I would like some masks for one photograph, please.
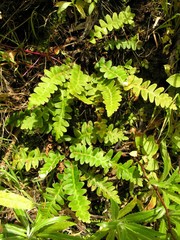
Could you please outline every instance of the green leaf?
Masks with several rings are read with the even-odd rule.
[[[115,129],[113,124],[110,124],[107,129],[106,132],[106,134],[104,138],[104,142],[106,145],[110,145],[111,146],[118,142],[119,141],[123,141],[128,140],[128,137],[125,136],[122,129],[116,128]]]
[[[112,16],[112,17],[108,14],[106,15],[104,20],[100,19],[99,22],[100,26],[95,25],[94,28],[94,29],[91,33],[91,38],[90,42],[93,43],[95,43],[95,37],[102,39],[102,35],[106,35],[113,30],[117,30],[123,27],[125,23],[126,24],[133,25],[134,23],[133,19],[135,15],[132,13],[130,8],[129,5],[126,9],[118,14],[115,11]]]
[[[44,157],[45,163],[41,169],[39,171],[39,176],[42,180],[43,179],[57,166],[57,164],[65,158],[64,155],[60,155],[57,151],[56,153],[52,151],[51,150],[48,154],[48,156]]]
[[[171,159],[167,150],[167,148],[166,141],[164,140],[162,140],[160,144],[160,148],[161,154],[163,161],[164,165],[163,168],[163,172],[161,176],[160,181],[164,181],[168,175],[172,167],[171,163]]]
[[[17,226],[14,224],[6,224],[4,225],[3,226],[3,231],[5,238],[3,238],[1,239],[8,240],[6,239],[10,240],[9,239],[15,240],[13,239],[27,239],[26,231],[27,231],[26,229],[19,226]]]
[[[143,149],[142,153],[152,157],[157,153],[158,149],[158,145],[155,141],[154,136],[150,136],[146,137],[144,134],[143,143],[142,142],[143,146],[143,147],[142,151]]]
[[[173,201],[177,203],[178,204],[180,204],[180,199],[179,194],[173,193],[169,191],[166,191],[167,196]]]
[[[55,184],[54,182],[51,188],[49,187],[46,188],[46,192],[43,195],[46,201],[45,200],[45,204],[43,201],[39,208],[40,211],[43,216],[49,218],[47,217],[51,217],[59,215],[59,211],[61,210],[61,206],[65,205],[64,204],[64,200],[63,199],[64,193],[62,188],[62,184],[61,184],[57,182]]]
[[[96,233],[91,236],[92,237],[87,238],[87,240],[98,240],[102,239],[107,235],[109,231],[107,230],[102,230],[104,229],[97,231]]]
[[[94,10],[96,5],[95,6],[95,2],[91,2],[88,9],[88,14],[91,15],[93,11]]]
[[[41,229],[41,233],[43,234],[44,233],[54,233],[58,231],[62,231],[69,228],[69,227],[77,225],[75,223],[68,221],[68,218],[70,217],[65,216],[61,216],[61,217],[60,221],[53,224],[49,226],[47,226],[43,229]]]
[[[124,86],[124,90],[126,91],[132,89],[132,90],[136,97],[138,97],[140,94],[141,93],[142,98],[146,101],[148,98],[149,97],[150,102],[155,102],[156,106],[160,106],[163,108],[169,108],[173,110],[177,110],[177,107],[172,97],[166,93],[163,92],[164,90],[163,86],[156,89],[155,90],[156,85],[154,84],[150,85],[150,81],[147,81],[142,83],[142,79],[137,77],[133,75],[131,77],[131,74],[128,78],[128,80],[127,85]]]
[[[31,237],[39,232],[44,232],[50,227],[58,228],[59,224],[62,224],[62,228],[64,226],[66,227],[69,223],[70,225],[72,224],[68,221],[66,221],[70,218],[67,216],[60,216],[49,218],[44,218],[41,213],[38,213],[38,214],[34,223],[29,234]],[[51,228],[50,229],[51,231]]]
[[[65,90],[61,90],[61,95],[59,100],[60,101],[54,104],[54,105],[56,109],[53,112],[54,117],[51,119],[54,121],[52,125],[53,126],[52,133],[55,136],[56,140],[56,141],[60,140],[66,131],[69,126],[69,122],[67,120],[71,119],[71,117],[70,113],[72,110],[70,106],[70,101],[67,97],[67,91]]]
[[[75,4],[75,6],[80,14],[82,18],[86,18],[86,15],[83,8],[84,6],[84,1],[80,0],[77,0]]]
[[[118,214],[118,219],[122,218],[123,217],[127,214],[131,212],[136,205],[137,203],[137,197],[134,197],[134,199],[124,207],[122,207],[124,208],[120,210]]]
[[[151,222],[158,218],[160,218],[163,216],[161,215],[166,213],[165,212],[164,208],[161,207],[154,209],[135,213],[133,213],[129,214],[124,217],[123,220],[137,223],[146,222]]]
[[[170,76],[166,81],[172,86],[176,88],[179,88],[180,86],[180,73],[176,73],[176,74]]]
[[[75,137],[73,141],[73,142],[78,143],[82,143],[84,145],[89,144],[87,145],[91,145],[94,137],[93,133],[94,129],[92,121],[90,121],[86,122],[88,123],[84,122],[81,127],[81,131],[80,131],[76,128],[74,128],[74,131]]]
[[[54,5],[57,7],[58,7],[58,14],[60,14],[70,6],[72,5],[72,2],[62,1],[58,2]]]
[[[36,169],[39,165],[39,163],[45,156],[45,154],[40,152],[39,148],[37,148],[31,151],[30,152],[28,148],[22,148],[22,147],[14,154],[13,155],[13,164],[12,162],[13,167],[18,169],[19,170],[20,170],[25,166],[26,171],[29,171],[32,167]]]
[[[117,86],[116,86],[114,81],[112,79],[112,81],[106,84],[102,84],[99,88],[101,90],[103,97],[104,100],[103,101],[105,105],[107,112],[108,117],[109,117],[116,111],[117,111],[120,105],[120,103],[122,99],[121,93]]]
[[[60,66],[55,66],[50,68],[50,70],[45,69],[44,74],[45,72],[45,76],[41,77],[41,81],[38,85],[34,90],[34,93],[31,94],[29,100],[28,108],[31,109],[35,106],[38,106],[43,105],[49,101],[49,99],[54,92],[58,90],[58,86],[62,86],[66,79],[69,75],[70,74],[69,67],[69,66],[63,64]]]
[[[128,229],[128,231],[133,233],[134,237],[136,236],[138,238],[136,239],[147,240],[157,239],[158,240],[160,236],[161,236],[165,235],[159,232],[144,226],[139,224],[133,223],[125,223],[123,227],[124,228]],[[135,238],[131,239],[133,240]]]
[[[90,222],[90,215],[88,211],[90,203],[90,202],[84,194],[86,193],[86,189],[82,188],[84,184],[82,181],[81,183],[79,179],[80,177],[80,172],[75,164],[72,163],[68,161],[65,162],[66,167],[64,171],[65,174],[63,176],[64,181],[63,182],[63,188],[66,194],[69,195],[67,198],[69,202],[69,207],[73,210],[71,211],[75,211],[77,217],[81,220],[85,222]]]
[[[110,211],[112,221],[113,220],[117,220],[118,218],[119,207],[117,203],[116,201],[115,203],[115,201],[111,199],[111,203],[109,211]]]
[[[69,89],[71,94],[74,95],[78,95],[83,94],[81,93],[85,91],[85,86],[86,86],[90,79],[89,75],[84,74],[81,70],[80,66],[76,64],[74,64],[72,69],[71,72],[70,80],[69,85]]]
[[[26,211],[21,209],[14,209],[14,212],[16,216],[19,221],[24,227],[25,228],[27,229],[28,228],[30,224],[28,220],[29,217]]]
[[[118,195],[118,193],[114,186],[112,182],[108,181],[108,178],[106,177],[103,178],[99,175],[94,176],[94,175],[90,173],[88,176],[88,187],[92,187],[91,188],[93,192],[96,188],[97,190],[97,195],[99,196],[103,195],[104,197],[108,199],[112,199],[115,202],[119,204],[121,203],[120,199]]]
[[[121,163],[115,164],[114,163],[113,168],[116,172],[116,176],[117,174],[118,179],[122,179],[121,178],[127,181],[129,181],[139,185],[141,185],[142,179],[140,177],[139,171],[137,167],[135,166],[133,166],[133,160],[129,160],[123,164]]]
[[[10,208],[23,209],[27,209],[29,210],[33,208],[34,207],[34,203],[30,200],[20,195],[14,193],[3,191],[5,190],[0,190],[0,205]]]
[[[92,149],[91,145],[88,149],[85,145],[78,144],[74,146],[70,146],[70,152],[71,150],[70,158],[74,158],[76,161],[80,161],[81,166],[82,165],[85,163],[90,165],[91,166],[96,166],[96,167],[100,166],[106,170],[104,171],[108,171],[108,170],[112,165],[111,160],[106,154],[105,156],[105,152],[99,148]]]

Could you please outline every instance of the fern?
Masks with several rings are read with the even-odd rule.
[[[97,195],[99,196],[103,195],[105,198],[114,200],[116,202],[120,204],[121,202],[119,198],[117,190],[115,190],[115,187],[114,187],[112,182],[108,181],[108,177],[106,177],[102,179],[102,176],[100,175],[96,175],[93,173],[86,173],[86,175],[88,178],[87,184],[89,188],[90,186],[92,191],[97,190]]]
[[[121,93],[117,86],[116,86],[114,81],[113,80],[108,83],[105,83],[101,85],[99,85],[99,89],[100,89],[104,100],[103,101],[105,105],[107,112],[107,116],[110,117],[119,107],[121,99],[122,101]]]
[[[102,39],[103,35],[106,35],[113,30],[117,30],[123,27],[125,24],[134,25],[134,23],[133,19],[135,15],[136,14],[131,13],[131,10],[129,6],[126,9],[118,14],[114,12],[112,16],[108,15],[105,16],[105,21],[101,19],[99,21],[100,26],[95,25],[94,27],[94,31],[91,32],[91,37],[90,42],[94,44],[96,43],[96,39],[94,38]]]
[[[105,119],[101,119],[101,120],[94,122],[94,130],[96,134],[98,140],[101,144],[103,142],[105,137],[107,133],[107,120]]]
[[[85,122],[82,124],[81,131],[76,128],[74,128],[74,132],[75,138],[73,139],[73,143],[82,143],[84,145],[89,144],[87,145],[91,145],[94,139],[93,133],[93,129],[94,130],[92,121],[88,121],[88,123]]]
[[[27,114],[21,122],[21,129],[31,130],[36,129],[41,132],[45,133],[49,133],[51,130],[51,125],[49,121],[50,117],[50,112],[48,107],[46,106],[42,107],[44,108],[40,107],[36,108],[31,111],[31,112]]]
[[[111,39],[106,41],[105,42],[103,45],[105,50],[110,50],[108,49],[114,50],[115,48],[119,50],[119,49],[123,48],[121,49],[132,49],[134,51],[141,48],[142,43],[139,41],[138,36],[139,35],[136,35],[127,40],[119,40],[121,39],[115,40]]]
[[[67,120],[71,119],[71,118],[70,114],[69,114],[72,110],[69,105],[70,100],[67,97],[67,91],[65,90],[61,90],[61,95],[59,101],[60,99],[60,101],[54,104],[55,110],[53,113],[54,117],[52,118],[53,122],[52,127],[52,133],[55,137],[57,141],[60,140],[60,139],[67,130],[67,127],[69,127],[69,124]]]
[[[90,76],[82,72],[79,65],[75,64],[74,64],[72,68],[70,76],[69,83],[67,87],[68,92],[74,97],[75,97],[86,104],[90,104],[94,103],[92,102],[94,98],[95,92],[95,90],[92,85],[93,83],[93,78]]]
[[[32,167],[36,169],[39,165],[39,163],[45,156],[46,158],[45,154],[40,152],[39,148],[34,149],[36,150],[29,151],[29,149],[28,148],[24,148],[20,147],[22,148],[18,149],[18,152],[14,153],[12,157],[13,161],[12,163],[13,167],[19,170],[21,170],[24,166],[27,172],[28,171],[32,168]]]
[[[120,66],[112,66],[112,61],[110,60],[106,62],[104,57],[102,57],[99,62],[95,65],[95,68],[100,70],[101,73],[103,73],[103,77],[106,79],[117,79],[120,84],[123,85],[124,83],[124,81],[126,81],[128,76],[126,71],[124,67],[119,65]]]
[[[64,195],[62,187],[62,184],[55,182],[52,186],[52,188],[47,187],[45,192],[44,195],[43,195],[46,201],[46,202],[41,204],[40,209],[40,210],[44,216],[49,217],[53,216],[57,216],[59,211],[61,210],[61,207],[64,203],[63,197]]]
[[[128,140],[128,137],[125,136],[123,132],[123,130],[116,128],[115,129],[113,124],[110,124],[107,129],[106,132],[106,134],[104,138],[104,142],[106,145],[110,145],[111,146],[120,141],[124,141]]]
[[[71,94],[75,96],[77,95],[81,95],[82,93],[83,91],[84,93],[85,87],[89,81],[89,75],[84,74],[81,70],[79,65],[75,64],[74,65],[71,71],[71,73],[70,80],[68,88],[69,88]]]
[[[32,93],[29,99],[29,103],[28,108],[30,109],[34,107],[34,106],[38,106],[43,105],[43,104],[48,102],[49,99],[54,92],[58,90],[58,86],[62,86],[69,74],[69,71],[67,71],[71,68],[67,65],[64,65],[64,64],[60,66],[55,66],[50,68],[50,71],[46,69],[45,70],[45,76],[41,77],[41,81],[38,85],[34,90],[34,93]]]
[[[91,145],[96,143],[98,139],[101,142],[103,142],[103,140],[106,145],[113,145],[119,141],[129,140],[128,139],[123,133],[123,130],[116,128],[115,129],[113,124],[109,124],[111,125],[107,126],[107,120],[103,119],[100,121],[95,122],[89,121],[88,123],[84,122],[81,127],[81,130],[74,128],[74,133],[75,137],[73,140],[73,144],[82,143],[82,145],[87,145],[85,144]]]
[[[72,210],[76,212],[76,216],[81,220],[85,222],[90,222],[90,215],[88,211],[90,203],[90,201],[88,201],[86,196],[83,195],[86,193],[86,189],[84,189],[82,188],[84,184],[84,183],[79,181],[80,176],[80,172],[75,164],[73,164],[68,161],[66,161],[65,164],[66,167],[64,171],[63,180],[63,189],[68,196],[67,198],[69,202],[70,200],[69,206]]]
[[[166,93],[162,92],[164,91],[164,88],[163,87],[157,88],[157,84],[154,84],[150,85],[151,83],[150,81],[142,82],[142,79],[137,77],[133,75],[134,76],[129,76],[127,83],[127,86],[124,86],[124,90],[127,91],[131,89],[137,98],[141,93],[142,98],[146,101],[147,101],[148,97],[151,103],[155,102],[156,106],[160,106],[163,108],[169,108],[173,110],[176,110],[177,108],[174,102],[173,101],[172,97],[171,97]]]
[[[119,179],[121,179],[132,182],[132,183],[139,184],[137,185],[142,186],[142,179],[140,178],[140,174],[137,167],[133,165],[133,160],[129,160],[123,164],[122,163],[114,164],[113,163],[113,168],[115,171],[118,178]]]
[[[61,162],[64,158],[64,156],[59,154],[58,152],[54,153],[56,152],[50,151],[48,155],[44,158],[45,162],[45,163],[41,169],[39,171],[39,176],[42,180],[43,179],[54,169],[55,169],[55,168],[59,162],[60,160]]]
[[[101,167],[106,171],[108,171],[112,164],[111,165],[111,160],[107,153],[105,156],[103,149],[102,151],[100,148],[95,148],[94,150],[91,146],[88,148],[86,148],[86,146],[79,144],[70,146],[70,152],[71,150],[70,158],[74,158],[76,161],[80,161],[80,163],[81,165],[85,163],[90,165],[91,166]]]

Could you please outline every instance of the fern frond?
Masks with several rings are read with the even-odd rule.
[[[44,133],[49,133],[51,130],[51,125],[50,125],[48,120],[49,120],[50,115],[48,107],[44,106],[43,108],[39,107],[32,110],[31,111],[30,113],[26,115],[24,119],[22,120],[21,125],[21,129],[31,130],[35,129],[39,129],[37,130]]]
[[[81,70],[80,66],[76,64],[74,64],[72,68],[71,73],[69,85],[69,90],[71,94],[77,96],[75,95],[80,95],[85,90],[84,88],[87,84],[89,81],[89,75],[84,74]]]
[[[104,140],[105,135],[106,137],[107,129],[107,121],[106,119],[102,119],[99,121],[94,122],[94,130],[96,134],[97,138],[101,144]]]
[[[118,142],[119,141],[124,141],[128,140],[128,137],[125,136],[123,132],[123,130],[116,128],[115,129],[113,124],[110,124],[107,129],[106,132],[106,134],[104,138],[104,143],[108,145],[109,143],[110,145],[111,146]]]
[[[60,66],[55,66],[50,68],[50,70],[45,69],[44,74],[45,72],[45,76],[41,77],[41,81],[38,85],[34,90],[34,93],[31,94],[29,100],[28,108],[30,109],[34,107],[35,106],[39,106],[44,104],[48,102],[49,99],[54,92],[58,90],[58,86],[62,86],[68,76],[69,68],[69,66],[64,64]]]
[[[75,211],[77,217],[81,220],[85,222],[90,222],[90,215],[88,211],[90,205],[90,201],[88,201],[87,197],[83,195],[86,193],[86,189],[84,189],[82,188],[84,184],[84,183],[79,181],[80,176],[80,172],[75,164],[71,163],[68,161],[66,161],[65,164],[66,167],[64,171],[63,180],[63,188],[65,192],[68,196],[68,201],[70,201],[69,206],[73,211]]]
[[[36,169],[39,165],[39,163],[45,156],[45,154],[40,152],[39,148],[37,148],[31,151],[30,152],[28,148],[22,148],[18,149],[18,152],[14,153],[12,157],[13,161],[12,163],[13,167],[19,170],[21,170],[24,166],[27,172],[28,171],[32,168],[32,167]]]
[[[86,104],[92,104],[95,94],[95,90],[93,86],[92,87],[93,82],[93,78],[90,76],[82,72],[80,66],[76,64],[74,64],[72,68],[69,80],[67,87],[68,92],[75,97]]]
[[[91,37],[90,42],[94,44],[96,43],[96,42],[95,38],[102,39],[103,35],[106,35],[113,30],[117,30],[121,28],[126,24],[133,25],[134,23],[133,19],[135,15],[136,14],[131,13],[131,10],[129,6],[126,9],[118,14],[115,11],[112,16],[112,18],[110,15],[106,15],[105,18],[105,20],[100,19],[99,22],[100,26],[95,25],[94,27],[94,31],[91,32]]]
[[[60,155],[59,152],[50,151],[48,154],[49,155],[44,158],[45,163],[41,169],[39,171],[39,176],[42,180],[43,179],[57,166],[57,164],[65,158],[64,155]]]
[[[133,165],[133,160],[129,160],[123,164],[121,163],[115,164],[113,165],[113,169],[114,169],[119,180],[120,179],[121,179],[132,182],[132,183],[137,184],[140,186],[142,186],[142,179],[140,178],[140,174],[137,167]]]
[[[64,134],[67,130],[67,127],[69,127],[69,124],[67,120],[71,119],[71,118],[70,114],[69,114],[72,110],[69,104],[69,100],[70,101],[67,97],[67,91],[65,90],[61,90],[61,92],[60,101],[54,104],[55,108],[56,108],[54,112],[53,113],[54,117],[51,119],[54,121],[52,125],[53,129],[52,130],[52,134],[55,136],[56,140],[59,140]]]
[[[70,153],[70,158],[74,158],[76,161],[80,161],[80,163],[81,165],[85,163],[91,165],[89,166],[94,166],[98,167],[100,166],[106,171],[108,171],[111,166],[111,162],[109,156],[105,155],[104,151],[99,148],[92,149],[91,145],[88,149],[85,145],[78,144],[73,146],[70,146],[71,155]]]
[[[97,195],[99,196],[103,195],[105,198],[114,200],[116,202],[120,204],[121,202],[118,195],[118,192],[113,185],[113,183],[108,181],[108,177],[106,177],[102,179],[102,177],[101,175],[97,175],[90,173],[86,173],[86,176],[88,179],[87,183],[89,188],[90,186],[92,191],[98,190],[97,191]]]
[[[127,77],[127,75],[126,71],[124,67],[119,65],[120,66],[112,66],[112,61],[110,60],[106,62],[104,57],[103,56],[97,64],[96,64],[95,68],[99,68],[100,72],[102,72],[104,77],[104,78],[111,79],[116,79],[120,82],[119,83],[123,85],[124,81],[126,81]]]
[[[142,79],[137,77],[133,75],[134,76],[129,76],[127,84],[127,86],[124,86],[124,90],[127,91],[131,89],[137,98],[141,93],[142,98],[146,101],[147,101],[148,97],[151,103],[155,102],[156,107],[157,106],[161,106],[163,108],[169,108],[173,110],[177,110],[177,106],[176,105],[173,101],[172,97],[170,96],[166,93],[164,93],[164,89],[163,87],[157,88],[157,84],[155,84],[149,85],[152,83],[149,81],[142,82]]]
[[[119,89],[115,83],[116,82],[112,80],[106,84],[105,83],[100,85],[99,84],[99,89],[101,92],[103,97],[103,101],[105,105],[107,112],[107,116],[109,117],[118,109],[122,98],[121,93]]]
[[[141,43],[138,38],[138,35],[136,35],[127,40],[126,39],[122,40],[118,39],[119,40],[115,40],[111,39],[104,42],[106,43],[103,43],[105,51],[106,50],[110,50],[108,49],[114,50],[115,48],[119,50],[119,49],[123,48],[121,49],[132,49],[134,51],[141,48]]]
[[[46,191],[43,196],[44,196],[45,200],[46,200],[44,204],[43,202],[42,205],[40,207],[40,211],[42,212],[43,216],[48,217],[57,216],[59,211],[61,210],[61,206],[64,204],[63,195],[64,197],[62,186],[62,184],[58,183],[54,183],[52,186],[52,188],[47,187],[46,190]]]
[[[93,130],[94,130],[92,121],[88,121],[88,123],[84,122],[81,127],[81,131],[76,128],[74,128],[74,133],[75,137],[73,143],[82,143],[84,145],[89,144],[87,145],[92,145],[93,137]]]

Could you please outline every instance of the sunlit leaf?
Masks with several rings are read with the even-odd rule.
[[[34,206],[33,202],[30,200],[20,195],[14,193],[3,191],[5,190],[0,190],[0,205],[10,208],[23,209],[29,209],[29,210],[33,208]]]
[[[166,81],[172,86],[176,88],[179,88],[180,86],[180,73],[176,73],[176,74],[171,75]]]

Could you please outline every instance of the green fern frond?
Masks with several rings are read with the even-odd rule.
[[[110,15],[106,15],[105,18],[105,20],[100,19],[99,22],[100,26],[95,25],[94,27],[94,31],[91,32],[91,37],[90,42],[94,44],[96,43],[96,42],[95,38],[102,39],[103,35],[106,35],[113,30],[117,30],[124,27],[125,24],[134,25],[133,17],[134,19],[135,14],[132,13],[130,8],[129,5],[126,9],[118,14],[115,11],[112,16],[112,18]]]
[[[27,114],[21,122],[21,129],[31,130],[36,129],[38,129],[39,132],[48,133],[51,131],[51,126],[48,121],[50,117],[50,115],[48,107],[44,106],[43,108],[41,107],[36,108],[32,110],[31,111],[31,112]]]
[[[39,106],[44,104],[48,102],[49,99],[54,92],[58,90],[58,86],[62,86],[68,76],[70,71],[67,71],[71,68],[67,65],[64,64],[60,66],[55,66],[50,68],[50,70],[45,69],[44,74],[45,72],[45,76],[41,77],[41,81],[38,85],[34,90],[34,93],[31,94],[29,100],[28,108],[30,109],[34,107],[35,106]]]
[[[142,79],[137,77],[133,75],[134,76],[129,76],[127,83],[127,86],[124,86],[124,90],[127,91],[131,89],[132,89],[132,91],[137,97],[141,94],[142,97],[146,102],[148,98],[151,103],[155,102],[156,107],[157,106],[161,106],[163,108],[169,108],[173,110],[177,110],[177,106],[176,105],[173,101],[172,97],[170,96],[166,93],[164,93],[164,89],[163,87],[157,88],[157,84],[155,84],[149,85],[152,83],[149,81],[142,82]]]
[[[55,110],[53,113],[54,117],[51,119],[54,121],[52,125],[53,129],[52,130],[52,134],[55,136],[56,140],[59,140],[64,134],[69,126],[69,124],[67,120],[71,119],[71,118],[70,114],[69,114],[72,110],[69,104],[70,100],[67,97],[67,91],[65,90],[61,90],[61,92],[60,101],[54,104]]]
[[[89,144],[87,145],[92,145],[93,139],[94,138],[93,135],[93,130],[94,130],[92,121],[90,121],[86,122],[88,123],[84,122],[81,127],[81,131],[76,128],[74,128],[74,132],[75,138],[73,139],[73,143],[82,143],[84,145]]]
[[[74,64],[72,68],[69,80],[69,85],[68,83],[67,88],[70,94],[77,98],[86,104],[92,104],[93,98],[94,100],[95,91],[92,85],[93,81],[93,78],[90,76],[82,72],[80,66],[76,64]]]
[[[120,66],[112,66],[112,61],[110,60],[106,62],[104,57],[102,57],[99,62],[95,65],[95,68],[100,70],[101,73],[103,73],[104,78],[111,79],[116,79],[120,82],[119,83],[123,85],[124,81],[128,80],[127,79],[127,75],[128,76],[124,67],[119,65]]]
[[[115,190],[115,186],[114,188],[113,183],[108,181],[108,177],[106,177],[102,179],[102,177],[101,175],[97,175],[90,173],[86,173],[86,175],[88,179],[88,187],[91,187],[92,192],[93,191],[97,190],[97,195],[99,196],[103,195],[105,198],[114,200],[116,202],[120,204],[121,202],[119,198],[117,190]]]
[[[106,119],[102,119],[99,121],[94,122],[94,130],[98,140],[99,140],[100,144],[101,143],[103,142],[107,132],[107,121]]]
[[[103,45],[105,50],[110,50],[108,49],[114,50],[115,48],[119,50],[119,49],[123,48],[121,49],[132,49],[134,51],[141,48],[141,44],[142,45],[138,38],[138,35],[136,35],[127,40],[126,39],[122,40],[118,39],[119,40],[115,40],[111,39],[106,41]]]
[[[84,74],[81,70],[79,65],[75,64],[74,64],[72,68],[71,73],[69,85],[68,87],[71,94],[76,96],[77,95],[81,95],[82,91],[83,93],[85,89],[85,87],[89,81],[89,75]]]
[[[111,166],[111,158],[110,160],[109,156],[105,155],[104,151],[99,148],[95,148],[94,150],[91,146],[87,148],[85,145],[77,144],[78,145],[70,146],[70,152],[71,150],[70,158],[74,158],[76,161],[80,161],[80,163],[81,165],[85,163],[91,165],[89,166],[94,166],[98,167],[100,166],[106,171],[108,171]]]
[[[66,161],[65,164],[66,167],[64,171],[63,180],[63,188],[65,192],[68,196],[68,201],[70,201],[69,206],[72,210],[76,212],[76,216],[81,220],[85,222],[90,222],[90,215],[88,211],[90,203],[87,198],[87,197],[83,195],[86,193],[86,189],[84,189],[82,188],[84,184],[84,183],[79,181],[80,176],[80,172],[75,164],[71,163],[68,161]]]
[[[56,153],[52,151],[50,151],[46,157],[44,159],[45,163],[41,169],[39,171],[39,176],[42,180],[43,179],[57,166],[57,164],[65,158],[64,155],[60,155],[57,151]]]
[[[116,128],[115,129],[113,124],[110,124],[107,129],[106,132],[106,134],[104,138],[104,143],[111,146],[118,142],[119,141],[124,141],[129,140],[127,139],[129,138],[124,135],[123,130]]]
[[[109,83],[99,85],[99,89],[101,92],[103,97],[103,101],[105,105],[107,112],[107,116],[109,117],[119,108],[120,104],[120,103],[122,99],[121,93],[119,89],[115,83],[115,81],[111,80],[113,81],[107,82]]]
[[[28,171],[32,168],[36,168],[35,169],[39,166],[39,162],[42,161],[43,158],[46,157],[45,154],[40,152],[39,148],[37,148],[31,151],[30,152],[28,148],[22,148],[18,149],[18,152],[14,153],[12,157],[13,160],[12,165],[15,169],[21,170],[24,166],[27,172]]]
[[[133,165],[133,160],[129,160],[123,164],[121,163],[116,164],[116,162],[113,166],[113,170],[114,169],[119,180],[120,179],[121,179],[132,182],[132,183],[139,184],[137,185],[142,186],[142,179],[140,178],[140,174],[137,167]]]
[[[40,206],[40,210],[45,218],[45,216],[48,217],[56,216],[60,213],[57,213],[61,210],[61,206],[64,204],[63,195],[64,197],[62,186],[62,184],[58,183],[54,183],[52,186],[52,188],[47,187],[46,190],[46,191],[43,196],[44,196],[45,200],[45,203],[42,203]]]

